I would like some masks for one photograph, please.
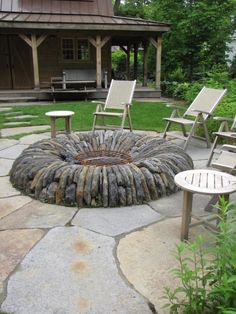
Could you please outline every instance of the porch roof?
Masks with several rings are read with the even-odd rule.
[[[46,13],[6,12],[0,11],[0,28],[41,29],[50,29],[48,30],[59,29],[63,30],[70,29],[91,30],[118,31],[127,31],[150,32],[165,32],[169,30],[170,26],[169,24],[156,21],[147,20],[136,18],[114,16],[79,14],[60,14]]]

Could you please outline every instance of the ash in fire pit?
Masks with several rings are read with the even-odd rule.
[[[143,203],[177,191],[173,176],[179,172],[193,168],[192,160],[182,149],[175,145],[158,138],[144,135],[118,131],[114,132],[103,132],[91,133],[93,132],[64,135],[53,139],[40,141],[28,147],[15,161],[10,173],[10,179],[14,187],[44,202],[71,206],[76,204],[80,207],[85,206],[122,206]]]

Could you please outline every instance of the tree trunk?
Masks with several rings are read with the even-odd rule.
[[[113,8],[114,10],[114,15],[118,15],[120,4],[121,0],[115,0]]]

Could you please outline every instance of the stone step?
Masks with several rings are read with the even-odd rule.
[[[31,122],[15,121],[17,122],[6,122],[2,124],[5,126],[18,125],[16,126],[20,125],[24,125],[31,124]]]
[[[37,98],[35,97],[20,96],[18,97],[0,97],[0,102],[4,103],[19,102],[37,101]]]
[[[16,116],[6,117],[7,120],[15,120],[20,119],[31,118],[35,118],[39,116],[33,115],[18,115],[20,116]]]
[[[1,107],[0,110],[0,112],[6,112],[11,110],[13,108],[9,107]]]
[[[24,126],[9,128],[2,129],[1,132],[2,138],[10,136],[12,136],[23,133],[31,133],[39,131],[45,131],[50,130],[50,126],[46,125],[42,125],[40,126]],[[19,123],[18,124],[19,126]]]
[[[22,111],[12,111],[14,112],[10,111],[12,112],[4,112],[3,115],[8,116],[13,116],[17,114],[18,115],[22,114]],[[0,110],[1,112],[1,107]]]

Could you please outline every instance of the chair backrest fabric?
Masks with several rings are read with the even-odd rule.
[[[114,109],[124,109],[124,105],[127,104],[131,104],[133,97],[134,92],[136,83],[136,80],[132,81],[118,80],[112,80],[111,83],[106,100],[105,105],[105,111],[107,108]]]
[[[195,116],[199,113],[193,110],[197,110],[205,112],[205,114],[203,114],[204,118],[205,119],[206,119],[211,115],[222,98],[225,94],[227,90],[225,89],[219,89],[209,88],[203,87],[192,103],[184,114],[184,116],[187,115]]]

